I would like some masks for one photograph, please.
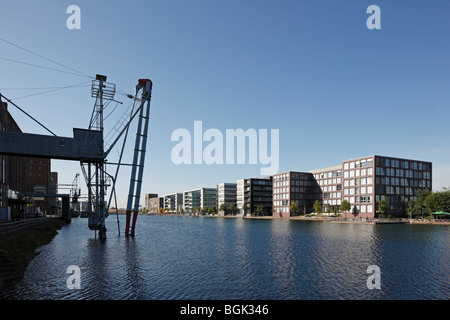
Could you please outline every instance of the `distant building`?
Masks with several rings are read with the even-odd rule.
[[[191,190],[184,191],[183,196],[183,209],[187,211],[198,208],[205,209],[210,208],[208,207],[216,206],[217,196],[217,192],[216,188],[199,188]]]
[[[320,193],[321,191],[312,174],[307,172],[298,172],[288,171],[290,172],[281,173],[273,175],[273,217],[287,217],[291,216],[290,206],[294,201],[298,207],[298,211],[291,214],[300,214],[312,212],[313,205],[315,200],[321,198]]]
[[[26,202],[19,199],[18,194],[26,191],[25,182],[25,158],[21,157],[4,155],[0,155],[0,210],[5,213],[9,211],[11,219],[24,213],[26,206]],[[4,131],[21,132],[21,130],[9,112],[6,103],[0,101],[0,130]]]
[[[265,178],[254,178],[242,179],[237,181],[237,206],[241,213],[244,213],[244,205],[248,208],[245,213],[252,213],[256,215],[267,216],[272,216],[272,177],[267,177]],[[262,212],[258,212],[258,207],[262,208]]]
[[[174,194],[169,194],[164,196],[164,208],[169,211],[176,212],[180,212],[183,207],[183,193],[172,193]]]
[[[145,202],[144,207],[148,210],[150,210],[150,199],[155,198],[159,197],[158,196],[158,194],[154,194],[150,193],[151,194],[145,194]]]
[[[223,205],[225,206],[227,210],[229,209],[231,205],[235,205],[236,207],[236,197],[237,183],[221,183],[217,185],[217,204],[216,208],[218,211],[222,204]]]
[[[164,209],[164,198],[162,197],[151,197],[153,198],[149,198],[149,205],[148,209],[150,213],[157,213],[161,210],[159,209]]]
[[[375,155],[342,161],[341,165],[311,171],[307,173],[291,172],[277,174],[273,176],[274,187],[273,194],[274,216],[288,217],[293,214],[290,209],[291,202],[296,202],[299,207],[300,214],[305,208],[307,213],[313,212],[312,205],[317,199],[322,205],[322,212],[329,215],[339,211],[340,204],[345,200],[351,204],[351,210],[342,213],[343,218],[375,218],[377,211],[377,205],[380,200],[385,200],[390,204],[386,214],[401,215],[405,213],[408,201],[416,199],[417,191],[426,188],[432,190],[432,162]]]
[[[56,185],[52,183],[51,178],[51,160],[42,158],[25,158],[26,163],[25,167],[26,187],[26,193],[45,194],[51,194],[55,189]],[[38,194],[33,197],[34,201],[34,209],[40,212],[50,212],[51,205],[55,205],[57,198],[40,197]]]

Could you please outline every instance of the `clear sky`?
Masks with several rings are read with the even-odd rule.
[[[154,83],[147,155],[142,193],[166,194],[201,187],[214,187],[218,183],[259,176],[261,165],[174,165],[170,152],[177,143],[171,141],[171,132],[182,127],[193,133],[194,120],[202,120],[204,129],[215,128],[224,133],[226,129],[280,129],[279,171],[306,171],[340,164],[344,160],[373,154],[433,161],[433,190],[450,187],[450,39],[450,0],[419,1],[343,0],[273,1],[257,0],[83,1],[12,1],[0,0],[0,37],[33,52],[91,76],[103,74],[120,88],[115,98],[122,102],[107,121],[106,133],[115,124],[114,115],[121,116],[131,102],[122,92],[133,93],[138,78],[151,78]],[[0,40],[0,91],[60,136],[72,136],[72,128],[87,128],[94,103],[90,95],[90,78],[36,67],[11,61],[19,61],[69,72],[71,71]],[[59,171],[59,183],[70,183],[81,170],[78,162],[52,161],[52,171]],[[24,133],[47,133],[11,106],[11,112]],[[68,5],[77,4],[81,10],[81,30],[69,30],[66,25]],[[368,5],[377,4],[381,10],[381,30],[369,30],[366,25]],[[130,171],[124,167],[119,177],[119,206],[126,207]],[[28,95],[75,84],[80,86],[23,98]],[[126,148],[128,159],[133,151],[133,136]],[[82,178],[83,193],[87,189]]]

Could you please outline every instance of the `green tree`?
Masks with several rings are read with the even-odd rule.
[[[320,201],[318,200],[315,201],[313,206],[316,213],[320,213],[322,209],[322,205]]]
[[[414,212],[415,202],[412,200],[408,201],[408,202],[406,210],[410,218],[412,218],[413,212]]]
[[[242,209],[244,213],[245,216],[247,209],[248,211],[248,207],[246,203],[244,203],[242,207]]]
[[[264,211],[264,206],[265,205],[261,204],[257,206],[257,212],[258,216],[259,216],[263,215]]]
[[[224,212],[222,213],[226,214],[226,208],[225,204],[221,204],[219,207],[219,212]]]
[[[438,192],[437,195],[439,199],[440,206],[440,210],[444,211],[445,212],[450,212],[450,190],[448,190],[444,189],[444,191]]]
[[[416,214],[423,214],[423,209],[426,207],[424,202],[425,202],[426,197],[432,192],[428,189],[420,189],[416,194],[417,199],[416,199],[415,203],[414,212]]]
[[[385,199],[381,199],[378,203],[378,211],[384,214],[388,208],[389,207],[389,203]]]
[[[290,206],[290,211],[294,213],[295,216],[298,213],[299,209],[299,208],[296,202],[294,201],[293,200]]]
[[[303,210],[303,215],[306,215],[306,205],[304,205]]]
[[[440,198],[440,197],[437,193],[431,192],[425,197],[423,204],[429,213],[432,213],[441,209]]]
[[[343,212],[348,211],[352,208],[351,207],[350,203],[346,200],[344,200],[341,204],[339,208],[340,211]]]
[[[233,214],[237,213],[236,212],[236,204],[231,204],[229,207],[229,211]]]

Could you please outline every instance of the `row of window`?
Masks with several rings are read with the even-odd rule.
[[[363,176],[367,176],[365,175],[372,176],[373,174],[373,168],[369,168],[365,169],[360,169],[354,170],[344,171],[344,178],[349,178]]]
[[[429,163],[413,161],[403,160],[394,159],[382,158],[377,158],[376,162],[376,166],[380,166],[397,168],[408,169],[419,170],[423,170],[430,171],[431,169],[431,164]]]
[[[344,188],[344,195],[361,194],[372,194],[373,190],[373,187],[371,186],[367,186],[369,187],[362,187],[348,188]]]
[[[363,160],[358,160],[344,163],[344,170],[358,168],[368,167],[373,165],[373,160],[371,159],[361,159]]]
[[[349,197],[344,197],[344,200],[346,200],[350,203],[352,204],[359,203],[372,203],[373,197],[371,196],[353,196]]]
[[[379,176],[390,176],[403,177],[410,178],[423,179],[421,178],[427,179],[431,179],[431,172],[427,171],[421,172],[423,171],[417,171],[401,169],[387,168],[380,167],[376,167],[376,174]]]
[[[369,185],[373,183],[373,178],[371,177],[366,177],[362,178],[358,178],[354,179],[344,180],[344,187],[351,186],[366,185],[370,184]]]

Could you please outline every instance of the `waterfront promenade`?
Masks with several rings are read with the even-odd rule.
[[[198,215],[184,214],[170,213],[162,214],[150,214],[150,215],[171,216],[182,216],[204,218],[219,218],[242,219],[265,219],[282,220],[305,221],[330,222],[339,223],[347,223],[370,224],[401,224],[406,223],[415,224],[438,225],[450,225],[450,219],[426,219],[390,218],[362,219],[356,219],[336,217],[318,216],[302,216],[284,217],[282,218],[270,216],[230,215]]]

